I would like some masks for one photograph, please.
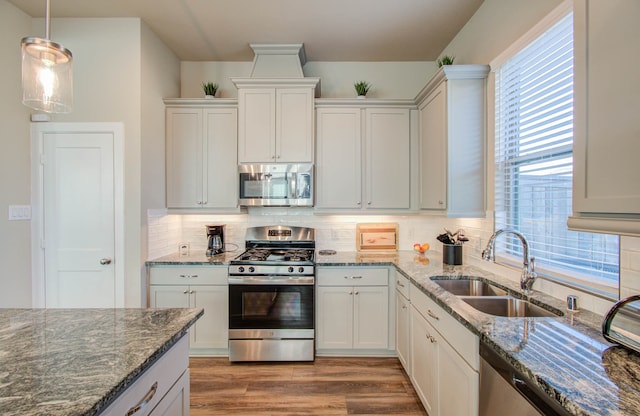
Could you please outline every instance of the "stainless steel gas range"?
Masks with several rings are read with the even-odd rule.
[[[315,233],[313,228],[281,226],[248,227],[246,238],[246,251],[229,263],[229,361],[314,361],[314,307],[315,265],[314,261]]]

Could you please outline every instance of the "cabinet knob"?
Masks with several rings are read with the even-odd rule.
[[[103,258],[100,260],[100,264],[103,265],[108,265],[112,263],[112,259],[110,258]]]
[[[190,291],[187,290],[183,291],[183,294],[188,294],[189,292]]]
[[[438,203],[439,205],[443,205],[445,203],[441,200],[439,200]]]
[[[398,280],[397,281],[397,285],[401,287],[405,287],[405,285],[400,282],[402,281]]]
[[[369,201],[368,200],[367,205],[371,205],[372,203],[373,202]]]
[[[356,204],[356,205],[360,206],[361,205],[361,201],[357,201]]]
[[[360,293],[357,291],[356,290],[355,295],[358,295]]]

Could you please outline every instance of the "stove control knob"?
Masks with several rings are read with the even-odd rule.
[[[303,273],[304,271],[304,267],[299,267],[298,270],[299,273]]]
[[[290,266],[289,268],[288,266],[288,271],[289,273],[293,273],[294,271],[294,267]]]
[[[250,273],[251,273],[255,272],[255,268],[252,266],[250,266],[248,270]]]
[[[243,266],[239,266],[238,268],[238,272],[243,273],[245,270]]]

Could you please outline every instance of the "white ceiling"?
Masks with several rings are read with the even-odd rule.
[[[103,0],[51,0],[51,17],[139,17],[184,61],[250,61],[254,58],[249,43],[304,43],[308,61],[435,61],[441,52],[476,11],[484,0]],[[8,0],[32,17],[44,17],[45,0]],[[51,24],[51,38],[55,41],[55,24]]]

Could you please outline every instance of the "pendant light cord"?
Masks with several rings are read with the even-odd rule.
[[[45,17],[45,38],[49,40],[50,38],[50,0],[46,0]]]

